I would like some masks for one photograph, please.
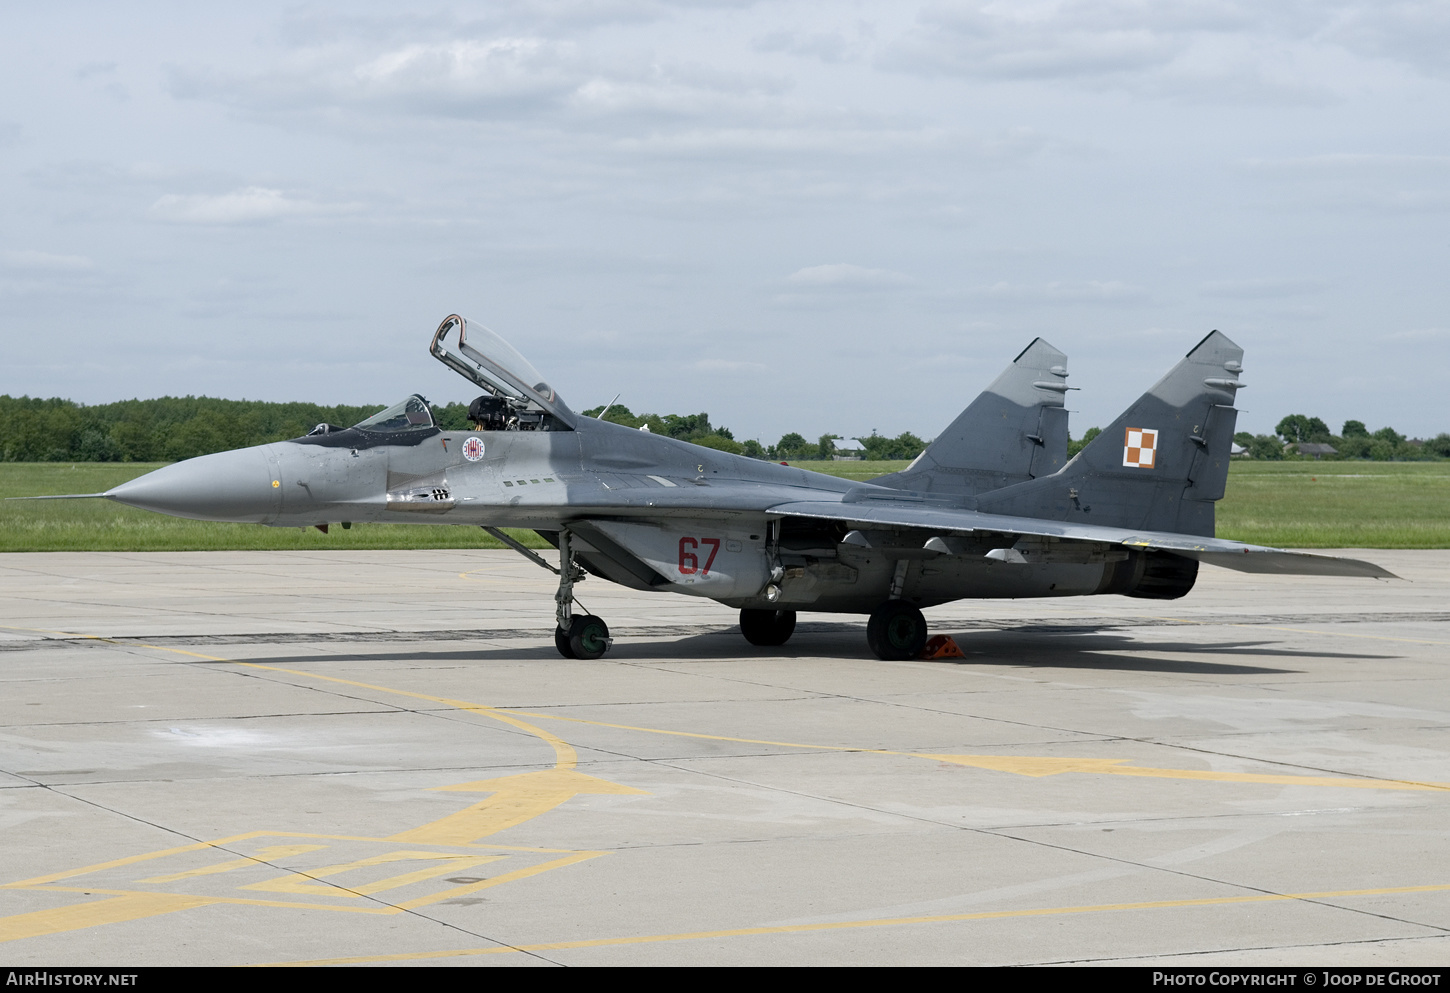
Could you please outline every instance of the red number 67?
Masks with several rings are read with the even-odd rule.
[[[686,536],[680,539],[678,548],[679,552],[678,564],[679,572],[683,575],[692,575],[698,573],[702,576],[708,576],[719,550],[720,538],[704,538],[698,539]],[[702,569],[695,551],[702,543],[711,549]]]

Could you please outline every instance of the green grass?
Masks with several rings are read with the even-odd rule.
[[[873,479],[878,476],[902,470],[910,464],[910,460],[888,461],[836,461],[811,461],[791,462],[790,465],[841,478],[862,481]]]
[[[1284,547],[1450,548],[1450,462],[1387,463],[1385,462],[1234,462],[1225,499],[1218,504],[1219,537]],[[325,535],[315,530],[189,521],[146,512],[105,501],[0,502],[0,551],[127,551],[182,550],[495,548],[502,546],[477,528],[442,525],[359,524],[347,531],[335,526]],[[98,492],[158,467],[154,464],[78,463],[0,464],[0,497],[64,493]],[[906,467],[905,461],[864,462],[801,462],[799,466],[844,478],[864,480]],[[547,547],[533,532],[513,532],[530,547]]]
[[[135,509],[104,500],[0,502],[0,551],[179,551],[202,550],[496,548],[505,547],[478,528],[449,525],[360,524],[346,530],[334,525],[327,535],[313,528],[276,528],[253,524],[234,524],[186,520]],[[0,497],[99,492],[160,467],[161,463],[0,463]],[[509,532],[531,548],[550,547],[530,530]]]
[[[1217,531],[1218,537],[1282,547],[1450,548],[1450,462],[1379,462],[1337,461],[1251,462],[1233,462],[1225,498],[1218,504]]]

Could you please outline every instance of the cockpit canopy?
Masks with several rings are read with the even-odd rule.
[[[495,396],[504,400],[513,411],[512,421],[519,426],[548,430],[565,430],[574,428],[576,416],[527,360],[501,337],[482,325],[467,322],[459,315],[451,315],[438,327],[429,350],[438,360]],[[456,347],[450,351],[446,341],[448,334],[457,329]]]
[[[372,432],[393,432],[423,430],[434,427],[434,421],[428,401],[419,394],[414,394],[353,426],[357,429]]]

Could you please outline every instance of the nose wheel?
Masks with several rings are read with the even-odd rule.
[[[582,615],[571,617],[568,630],[555,627],[555,644],[560,654],[567,658],[590,660],[602,657],[612,643],[607,625],[601,618],[593,615]]]

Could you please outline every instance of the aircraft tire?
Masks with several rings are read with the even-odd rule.
[[[796,612],[792,610],[778,610],[745,608],[740,611],[740,629],[742,634],[750,644],[764,647],[785,645],[793,633],[796,625]]]
[[[555,647],[564,658],[572,659],[576,657],[569,643],[569,634],[564,630],[556,626],[554,634]]]
[[[593,615],[572,618],[568,635],[568,644],[574,659],[590,660],[602,657],[609,648],[610,640],[608,627],[602,619]]]
[[[924,648],[927,638],[927,622],[919,609],[901,600],[890,600],[878,607],[871,613],[867,629],[868,645],[877,658],[886,661],[897,661],[915,659]]]

